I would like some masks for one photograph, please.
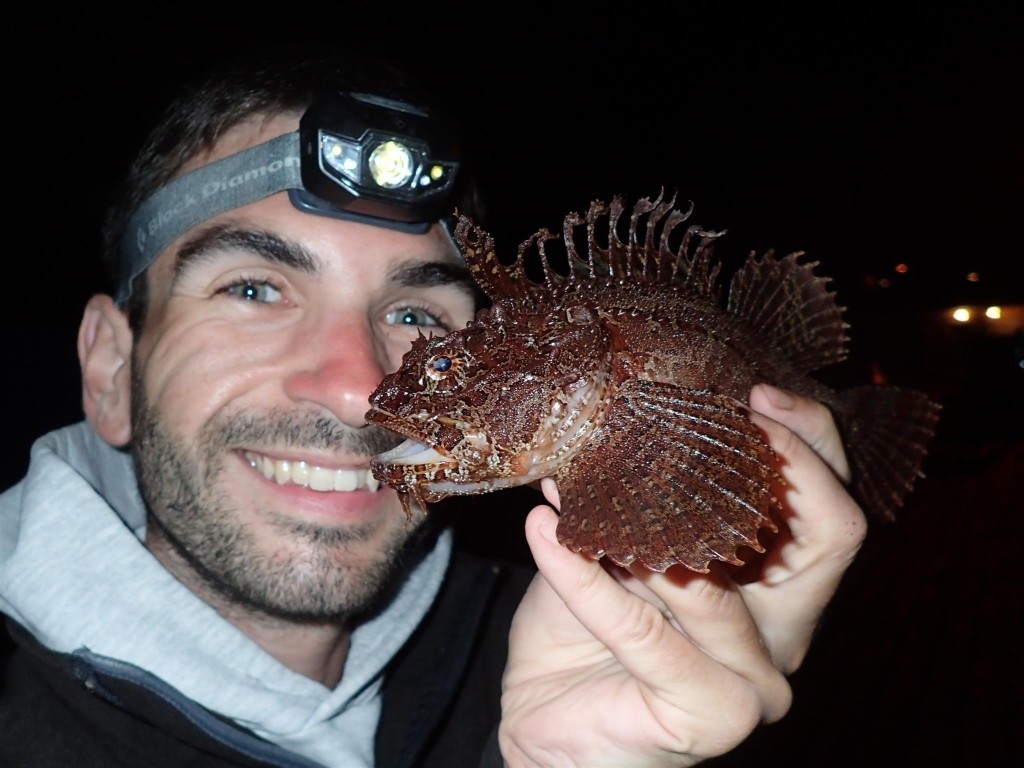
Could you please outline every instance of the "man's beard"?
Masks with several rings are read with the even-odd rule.
[[[372,426],[356,432],[333,420],[310,412],[277,410],[255,413],[225,413],[210,421],[188,445],[170,432],[145,396],[141,382],[133,380],[132,403],[133,434],[131,447],[142,495],[148,506],[150,535],[163,535],[206,585],[229,602],[291,621],[339,621],[371,610],[388,588],[422,538],[414,534],[423,527],[413,523],[398,527],[372,551],[365,543],[374,533],[379,522],[337,527],[302,521],[268,510],[242,510],[218,484],[226,458],[236,446],[299,447],[314,449],[342,449],[354,455],[373,455],[394,446],[401,438]],[[255,513],[270,521],[285,546],[278,552],[263,551],[245,521]],[[353,563],[352,547],[359,551]]]

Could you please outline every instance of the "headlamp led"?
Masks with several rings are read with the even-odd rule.
[[[270,140],[173,179],[144,202],[129,221],[122,244],[122,272],[116,299],[121,303],[130,293],[132,283],[176,237],[205,220],[287,189],[292,204],[303,212],[352,220],[412,232],[426,232],[432,224],[451,214],[455,207],[456,184],[460,163],[451,127],[443,119],[404,102],[366,94],[328,93],[317,98],[301,117],[299,130]]]

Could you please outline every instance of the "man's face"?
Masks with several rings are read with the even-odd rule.
[[[370,457],[400,440],[363,422],[369,395],[387,371],[394,370],[418,332],[440,334],[465,325],[474,316],[473,296],[452,246],[438,226],[422,236],[301,213],[280,193],[201,223],[171,244],[148,269],[149,310],[132,352],[132,445],[143,491],[157,525],[150,525],[147,543],[169,567],[249,607],[291,618],[338,618],[366,606],[385,582],[398,554],[421,520],[408,521],[393,490],[377,487],[368,470]],[[298,121],[282,118],[236,128],[187,170],[295,128]]]

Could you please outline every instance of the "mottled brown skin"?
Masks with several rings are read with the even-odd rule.
[[[751,256],[731,282],[726,306],[720,300],[712,245],[718,235],[693,226],[678,234],[688,216],[660,198],[638,200],[629,217],[628,236],[619,239],[622,200],[592,204],[586,218],[567,215],[561,242],[565,248],[564,269],[556,269],[545,247],[555,237],[543,230],[521,245],[515,263],[499,262],[490,237],[463,216],[455,234],[472,274],[493,305],[467,327],[441,338],[421,339],[373,394],[368,419],[435,450],[424,457],[402,457],[405,446],[374,459],[374,475],[400,492],[408,511],[455,494],[481,493],[554,476],[561,499],[558,539],[569,549],[624,565],[636,562],[660,572],[677,563],[704,573],[713,559],[738,564],[741,546],[760,551],[759,529],[775,530],[774,514],[780,509],[777,457],[747,416],[745,404],[752,385],[764,381],[827,403],[843,432],[863,502],[890,517],[917,476],[938,408],[919,392],[873,387],[837,393],[808,376],[811,371],[844,358],[847,326],[828,286],[797,253],[782,258]],[[527,277],[527,256],[536,250],[543,279]],[[580,231],[586,234],[585,256],[576,249]]]

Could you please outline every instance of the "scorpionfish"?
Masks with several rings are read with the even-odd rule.
[[[492,236],[460,214],[453,234],[473,278],[490,302],[468,326],[440,337],[421,336],[371,396],[367,420],[406,437],[405,443],[373,458],[372,474],[400,494],[406,514],[452,495],[477,494],[554,477],[561,497],[557,539],[570,550],[625,566],[634,562],[659,573],[676,564],[707,573],[713,560],[741,565],[740,547],[762,552],[760,529],[777,531],[785,493],[779,459],[748,415],[748,396],[753,385],[762,381],[824,402],[834,415],[853,473],[851,491],[863,507],[891,520],[918,476],[937,423],[939,406],[917,390],[869,384],[835,392],[810,374],[847,357],[848,327],[828,283],[798,251],[783,258],[752,253],[733,276],[723,301],[713,244],[722,233],[684,224],[692,213],[661,196],[639,199],[627,215],[622,197],[592,203],[586,215],[567,214],[560,237],[543,228],[520,245],[517,258],[508,264],[497,257]]]

